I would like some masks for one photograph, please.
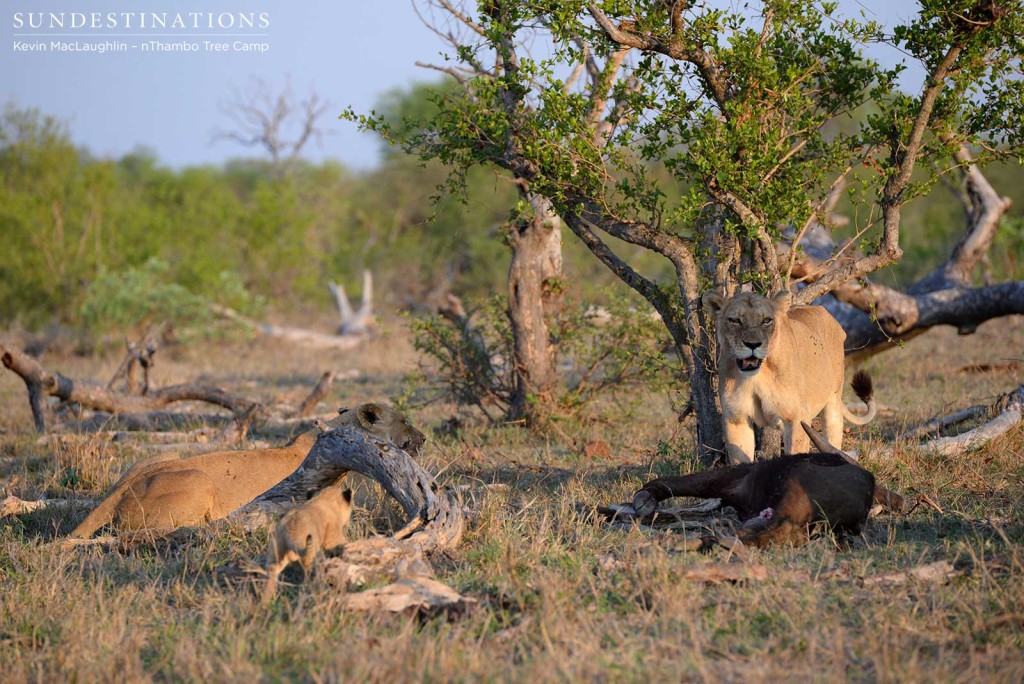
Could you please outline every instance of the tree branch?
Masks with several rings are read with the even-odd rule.
[[[26,354],[0,340],[0,361],[25,382],[36,427],[40,432],[46,428],[42,404],[43,394],[56,397],[64,401],[80,404],[88,408],[109,413],[134,413],[156,410],[176,401],[200,401],[223,407],[237,414],[245,411],[255,402],[231,395],[218,388],[188,383],[171,386],[152,391],[144,396],[119,394],[100,387],[82,385],[58,373],[52,373]]]
[[[828,272],[793,297],[796,304],[807,304],[836,288],[840,284],[850,279],[859,277],[894,263],[900,259],[903,253],[899,243],[899,233],[903,195],[910,181],[935,104],[953,68],[969,41],[982,28],[979,24],[958,34],[960,41],[950,47],[928,78],[927,84],[922,94],[920,106],[906,141],[900,139],[894,122],[890,157],[895,167],[885,183],[880,201],[883,217],[882,244],[877,252],[853,260]]]
[[[629,30],[631,24],[624,22],[617,27],[596,5],[589,5],[588,10],[609,39],[619,45],[662,54],[674,59],[691,63],[696,67],[701,76],[705,86],[721,109],[732,98],[731,91],[725,71],[715,58],[701,46],[686,41],[681,32],[682,22],[673,15],[673,32],[672,39],[666,41],[656,36],[639,34]],[[676,6],[680,13],[684,6],[680,3]]]
[[[988,251],[997,231],[1000,221],[1013,204],[1010,198],[1001,196],[995,191],[981,171],[973,162],[967,148],[961,147],[956,154],[956,160],[960,162],[966,188],[967,201],[969,202],[967,228],[963,233],[946,261],[923,278],[909,290],[914,293],[931,291],[942,288],[970,285],[972,273],[979,262]]]

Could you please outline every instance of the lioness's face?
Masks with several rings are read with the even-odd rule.
[[[366,403],[354,409],[340,408],[338,417],[327,422],[328,427],[356,426],[374,435],[387,439],[412,456],[418,455],[420,447],[425,443],[425,435],[410,424],[402,414],[392,407],[384,404]]]
[[[728,300],[714,292],[706,292],[702,298],[705,308],[715,317],[720,359],[733,358],[741,375],[747,376],[756,374],[771,351],[778,316],[784,314],[789,302],[789,293],[784,293],[771,300],[755,293],[741,293]]]

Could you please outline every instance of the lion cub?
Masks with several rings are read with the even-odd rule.
[[[281,519],[271,537],[267,557],[267,570],[269,578],[264,591],[263,601],[267,602],[275,595],[278,576],[290,564],[296,561],[301,563],[307,576],[317,553],[336,548],[346,541],[344,531],[350,520],[352,507],[352,491],[347,489],[343,491],[338,485],[323,489],[304,503],[286,513]]]

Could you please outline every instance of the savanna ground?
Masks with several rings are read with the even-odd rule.
[[[263,553],[266,535],[236,533],[190,543],[143,545],[121,552],[98,547],[63,549],[49,542],[75,525],[83,513],[42,512],[0,522],[0,681],[78,681],[433,680],[761,681],[787,679],[877,681],[1022,681],[1024,677],[1024,431],[1019,427],[981,449],[953,458],[927,457],[911,446],[900,447],[891,461],[872,458],[872,448],[909,425],[974,404],[987,403],[1023,382],[1020,369],[961,372],[966,364],[1001,363],[1024,356],[1024,318],[987,322],[971,337],[958,337],[952,329],[936,330],[868,361],[883,409],[877,421],[848,435],[846,446],[858,448],[881,481],[911,498],[923,492],[942,509],[921,506],[905,517],[876,516],[848,551],[825,535],[802,547],[753,551],[750,560],[770,568],[767,580],[708,586],[682,578],[694,566],[727,560],[724,549],[706,556],[685,550],[677,532],[607,529],[585,513],[596,504],[627,501],[646,479],[692,469],[692,424],[677,422],[669,397],[633,387],[558,423],[548,436],[467,420],[455,434],[437,429],[457,408],[437,403],[410,409],[410,416],[430,437],[421,460],[447,485],[460,485],[473,516],[459,547],[433,560],[440,579],[477,602],[461,614],[368,616],[345,611],[345,595],[317,579],[284,588],[273,605],[261,608],[250,583],[233,580],[223,569]],[[300,402],[324,369],[360,369],[361,378],[338,383],[318,411],[397,396],[416,361],[404,326],[395,322],[378,341],[348,354],[315,353],[255,340],[163,349],[157,355],[156,385],[202,379],[268,402]],[[21,380],[7,371],[0,373],[0,483],[22,498],[99,497],[127,464],[145,455],[145,450],[95,437],[67,443],[40,438],[33,432]],[[376,486],[359,477],[353,537],[387,532],[403,523]],[[107,380],[120,360],[119,349],[89,357],[47,352],[43,364],[77,379]],[[864,586],[858,579],[938,561],[947,560],[964,573],[947,581]]]

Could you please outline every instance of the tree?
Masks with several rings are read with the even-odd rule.
[[[213,140],[230,140],[247,147],[262,147],[270,156],[275,176],[284,177],[294,166],[307,144],[313,140],[320,140],[325,132],[316,123],[330,108],[330,103],[323,101],[315,91],[305,99],[297,103],[293,99],[290,83],[278,94],[273,94],[268,84],[260,79],[255,79],[246,93],[233,88],[231,100],[220,103],[221,112],[233,123],[233,130],[214,132]]]
[[[509,170],[529,196],[541,197],[593,254],[659,311],[687,367],[703,460],[710,461],[721,451],[722,438],[715,386],[712,337],[700,306],[700,294],[710,286],[729,294],[743,286],[770,293],[796,280],[796,302],[809,303],[900,259],[900,208],[927,190],[937,176],[966,165],[955,157],[964,144],[974,151],[973,164],[1021,153],[1024,80],[1020,79],[1022,16],[1019,0],[931,0],[914,20],[886,35],[876,23],[840,17],[835,1],[771,0],[744,12],[686,0],[481,2],[476,12],[439,0],[431,8],[445,16],[455,51],[441,68],[465,85],[460,94],[444,98],[430,127],[406,142],[406,148],[452,166],[454,183],[466,169],[483,163]],[[804,238],[828,223],[828,208],[842,190],[857,206],[854,240],[812,264],[803,248]],[[921,63],[927,76],[916,95],[895,88],[902,66],[886,69],[864,56],[861,46],[874,40],[891,43]],[[625,262],[611,237],[667,258],[675,273],[674,282],[655,282]],[[987,317],[1020,311],[1022,298],[979,291]],[[829,126],[870,101],[878,110],[858,127]],[[866,296],[848,300],[872,312],[884,329],[886,302]],[[649,170],[662,165],[682,192],[677,201]],[[386,124],[373,116],[361,119],[365,126],[386,132]],[[905,322],[888,334],[908,334]],[[795,249],[779,254],[786,237]]]

